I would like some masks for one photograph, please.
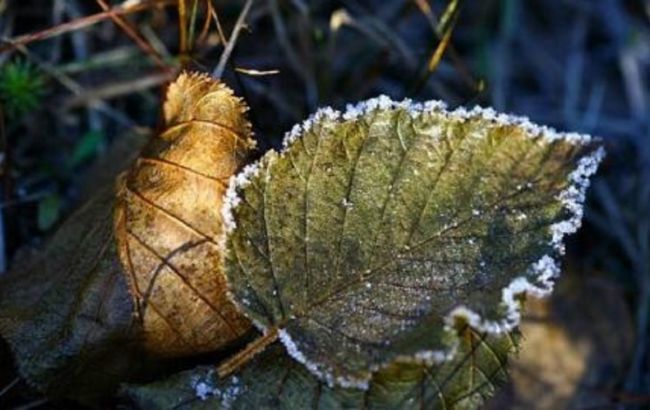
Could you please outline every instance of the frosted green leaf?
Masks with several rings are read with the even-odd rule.
[[[249,166],[231,182],[223,212],[230,229],[226,242],[226,269],[232,297],[262,332],[277,328],[288,353],[327,383],[366,388],[371,373],[399,357],[444,357],[443,340],[446,330],[460,316],[479,331],[497,334],[513,329],[519,321],[519,298],[524,294],[547,295],[559,270],[554,258],[563,251],[562,238],[579,227],[585,191],[604,153],[586,135],[562,133],[486,109],[447,111],[442,103],[411,104],[380,97],[350,108],[344,115],[327,107],[288,133],[282,153],[269,152],[255,165]]]
[[[367,390],[329,386],[292,359],[277,345],[270,348],[255,359],[239,373],[220,380],[212,367],[201,367],[175,375],[165,380],[142,386],[128,386],[123,389],[124,395],[142,409],[173,409],[186,410],[193,409],[317,409],[361,408],[372,409],[474,409],[493,393],[507,375],[505,368],[508,353],[514,349],[515,343],[511,334],[495,335],[480,334],[466,327],[454,359],[443,364],[429,365],[410,363],[394,363],[374,374]]]

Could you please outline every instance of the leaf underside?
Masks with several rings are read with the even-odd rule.
[[[505,366],[508,354],[514,349],[517,334],[485,335],[468,328],[462,333],[459,349],[453,360],[439,365],[428,365],[409,363],[396,363],[375,373],[367,391],[328,386],[287,355],[280,346],[275,345],[258,357],[239,373],[222,380],[218,380],[213,368],[201,367],[181,373],[165,380],[142,386],[126,386],[123,393],[140,408],[147,409],[254,409],[270,408],[279,409],[335,409],[339,408],[398,409],[474,409],[484,402],[507,377]]]
[[[236,187],[240,203],[231,210],[237,227],[228,235],[226,273],[234,299],[261,328],[278,328],[284,330],[289,353],[329,380],[367,380],[371,368],[390,362],[396,357],[442,348],[445,316],[455,307],[462,304],[487,319],[503,320],[502,291],[514,278],[529,275],[531,283],[536,280],[529,268],[544,255],[555,253],[550,226],[569,217],[558,196],[569,184],[568,176],[581,156],[593,148],[561,138],[552,141],[542,135],[532,135],[525,128],[474,117],[460,119],[436,109],[414,116],[403,108],[374,110],[353,120],[319,118],[280,154],[271,151],[261,160],[257,172]]]
[[[125,279],[117,255],[112,227],[113,190],[109,187],[101,192],[76,213],[59,229],[46,248],[30,262],[21,263],[0,282],[0,333],[10,344],[20,375],[32,385],[54,396],[73,395],[79,399],[100,396],[112,390],[120,381],[147,366],[147,358],[141,352],[138,345],[140,328],[133,322],[133,308]]]

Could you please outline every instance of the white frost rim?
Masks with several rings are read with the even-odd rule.
[[[534,138],[540,137],[549,142],[559,140],[578,145],[587,145],[593,138],[586,134],[557,132],[554,128],[535,124],[526,117],[500,113],[491,108],[476,106],[469,110],[462,107],[449,111],[445,102],[434,100],[422,103],[407,99],[397,102],[383,95],[353,105],[349,103],[344,113],[329,107],[321,108],[301,123],[296,124],[285,136],[282,143],[284,152],[302,135],[310,131],[318,123],[324,120],[335,121],[346,121],[355,120],[376,110],[405,109],[414,119],[425,113],[434,112],[448,116],[451,120],[462,121],[470,119],[482,119],[488,121],[489,126],[518,126]],[[521,318],[521,305],[517,297],[526,294],[539,298],[547,297],[553,291],[554,281],[560,274],[559,263],[552,255],[544,255],[529,267],[525,275],[514,278],[502,291],[501,305],[505,308],[505,317],[500,320],[488,320],[466,306],[460,305],[451,310],[444,319],[447,330],[452,330],[457,319],[463,319],[476,330],[490,334],[501,334],[512,330],[519,325]],[[574,233],[580,228],[584,212],[583,207],[586,191],[590,184],[590,178],[596,171],[606,152],[600,147],[590,154],[580,159],[576,168],[568,176],[569,186],[556,197],[571,216],[567,219],[551,225],[551,244],[556,252],[561,255],[565,253],[564,238],[568,235]],[[353,379],[336,376],[306,358],[286,330],[280,329],[279,336],[289,355],[330,386],[335,385],[366,390],[369,386],[370,376],[366,379]],[[231,177],[221,210],[224,223],[223,246],[228,235],[236,228],[233,211],[241,200],[237,192],[250,184],[252,178],[259,173],[262,159],[256,163],[248,165],[236,176]],[[399,357],[393,360],[409,360],[430,364],[441,363],[452,359],[457,349],[455,345],[446,350],[424,350],[408,357]],[[254,321],[255,326],[262,332],[266,332],[266,326]],[[228,296],[237,306],[242,307],[228,289]],[[369,372],[376,371],[387,365],[374,366]]]

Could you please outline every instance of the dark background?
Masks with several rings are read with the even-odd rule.
[[[512,366],[512,382],[493,400],[492,408],[650,408],[649,318],[650,312],[650,1],[602,0],[460,0],[450,20],[451,39],[440,63],[431,71],[426,67],[446,30],[438,24],[449,3],[436,0],[334,1],[256,0],[225,72],[224,80],[248,101],[261,152],[279,144],[285,131],[323,105],[338,107],[383,93],[395,98],[442,99],[452,106],[482,104],[562,129],[595,134],[603,138],[609,154],[590,191],[584,228],[569,241],[563,277],[551,302],[534,303],[523,326],[524,342]],[[181,66],[212,72],[223,50],[214,23],[205,36],[191,47],[181,48],[177,7],[157,5],[126,17],[152,51],[145,51],[109,18],[91,26],[8,49],[0,54],[1,166],[0,271],[9,267],[18,250],[41,243],[98,184],[109,180],[127,153],[137,152],[138,143],[128,135],[134,127],[157,128],[164,82]],[[0,0],[0,35],[5,45],[25,34],[34,33],[102,11],[95,0]],[[20,383],[3,393],[14,377],[6,372],[0,376],[0,408],[5,403],[66,408],[65,404],[44,402]],[[226,35],[231,32],[244,1],[212,1]],[[195,33],[198,39],[206,13],[205,0],[198,1]],[[234,69],[279,71],[252,75]],[[2,369],[8,369],[7,356],[0,356]]]

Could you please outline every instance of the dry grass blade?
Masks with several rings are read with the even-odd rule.
[[[436,69],[442,58],[449,44],[451,37],[452,32],[452,28],[449,28],[444,34],[442,38],[430,59],[427,66],[427,70],[432,73]]]
[[[78,82],[71,77],[44,61],[35,54],[30,52],[24,45],[20,45],[17,49],[22,54],[37,65],[42,71],[46,73],[58,82],[67,90],[77,96],[86,93],[85,88]],[[132,119],[121,112],[117,111],[101,100],[88,101],[93,107],[98,109],[114,120],[118,123],[131,127],[135,125]]]
[[[228,42],[221,56],[218,64],[214,70],[212,74],[213,77],[218,79],[222,77],[225,67],[237,41],[240,32],[244,25],[247,16],[249,12],[254,0],[247,0],[247,1],[238,18],[231,34]]]
[[[89,104],[95,103],[99,101],[109,99],[129,94],[158,86],[172,79],[174,73],[167,71],[162,73],[156,73],[142,77],[122,82],[114,82],[110,84],[92,89],[84,90],[80,93],[64,101],[61,107],[62,112],[70,109]]]
[[[280,73],[280,71],[276,69],[270,70],[261,70],[251,69],[239,68],[235,68],[235,71],[244,74],[252,76],[262,76],[275,75]]]
[[[211,0],[205,0],[205,6],[206,10],[205,13],[205,17],[202,29],[197,40],[197,44],[203,44],[205,41],[208,35],[211,24],[213,11],[213,6]]]
[[[431,54],[423,74],[416,76],[416,81],[411,89],[411,93],[418,93],[438,66],[447,49],[452,49],[452,54],[457,65],[459,60],[453,51],[450,41],[460,10],[460,0],[451,0],[448,4],[439,22],[436,24],[434,15],[430,8],[419,1],[415,2],[422,13],[426,16],[430,23],[433,22],[432,28],[438,41]],[[462,64],[459,64],[463,73],[466,78],[469,76],[470,80],[469,82],[473,84],[474,82],[468,74],[466,69],[463,68]]]
[[[6,386],[0,390],[0,397],[2,397],[4,395],[14,387],[20,380],[20,379],[21,378],[17,377],[13,380]]]
[[[96,0],[97,2],[104,11],[111,13],[111,19],[148,55],[151,57],[158,66],[165,69],[169,68],[160,55],[149,43],[138,34],[137,30],[133,27],[121,16],[112,11],[110,7],[105,0]]]
[[[225,45],[228,41],[220,21],[218,13],[212,4],[211,0],[207,0],[209,5],[210,5],[209,10],[210,15],[215,24],[217,28],[217,33],[221,42],[221,43]]]
[[[18,46],[25,45],[32,42],[43,40],[73,31],[88,27],[115,16],[120,16],[134,13],[146,10],[156,6],[167,6],[175,3],[175,0],[152,0],[137,3],[127,6],[118,6],[106,11],[67,22],[41,31],[20,36],[13,39],[4,40],[8,43],[0,47],[0,53],[17,48]]]
[[[15,408],[14,410],[29,410],[40,407],[49,402],[49,400],[47,399],[38,399],[23,405]]]
[[[178,0],[178,11],[179,35],[180,51],[181,55],[186,55],[189,49],[188,44],[187,21],[187,9],[185,0]]]
[[[451,0],[448,4],[440,20],[437,30],[437,32],[439,35],[445,32],[455,25],[454,21],[455,21],[458,15],[459,11],[459,6],[460,0]]]

